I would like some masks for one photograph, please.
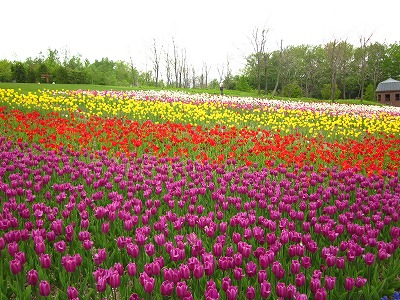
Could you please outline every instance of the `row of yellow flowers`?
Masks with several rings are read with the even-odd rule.
[[[212,126],[216,124],[229,127],[234,126],[239,127],[260,128],[274,131],[278,130],[282,133],[291,133],[298,131],[308,136],[315,136],[322,134],[327,138],[335,139],[343,136],[354,138],[362,136],[367,131],[371,134],[383,133],[396,135],[400,134],[400,118],[399,114],[382,113],[372,116],[364,116],[353,112],[337,115],[331,115],[328,110],[324,112],[299,109],[281,108],[277,109],[267,105],[249,110],[221,102],[172,101],[163,99],[159,100],[153,98],[148,100],[137,97],[118,97],[105,94],[85,93],[70,93],[66,91],[41,91],[37,93],[20,94],[16,91],[0,89],[0,104],[19,109],[51,111],[76,111],[86,117],[95,115],[105,117],[119,117],[123,116],[140,121],[151,120],[156,123],[168,121],[176,123],[189,123],[193,125]]]

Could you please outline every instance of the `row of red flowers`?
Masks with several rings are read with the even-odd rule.
[[[78,151],[83,149],[94,150],[106,150],[117,155],[135,153],[139,155],[146,153],[162,157],[166,156],[173,157],[177,156],[219,163],[223,163],[230,158],[234,158],[243,163],[250,165],[254,163],[269,166],[272,161],[288,165],[310,163],[322,169],[326,167],[335,166],[345,169],[356,167],[363,169],[369,174],[378,173],[382,170],[396,173],[400,165],[400,138],[393,135],[384,135],[378,136],[368,135],[360,140],[345,138],[341,141],[329,142],[322,135],[315,138],[309,138],[299,133],[289,134],[273,133],[267,130],[232,127],[228,128],[217,125],[212,128],[207,128],[185,124],[168,123],[157,124],[151,121],[147,121],[143,123],[126,119],[92,117],[88,119],[73,113],[63,116],[53,112],[43,116],[36,112],[25,113],[21,111],[4,108],[0,108],[0,117],[2,121],[0,127],[6,136],[41,144],[47,148],[57,150],[62,146],[66,146]]]

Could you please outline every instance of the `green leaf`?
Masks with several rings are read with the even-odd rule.
[[[348,292],[345,292],[339,296],[338,300],[346,299],[348,295]]]
[[[399,290],[400,288],[400,281],[395,281],[393,282],[389,284],[388,283],[388,288],[390,289]]]
[[[30,297],[32,292],[32,288],[29,284],[25,289],[24,293],[23,294],[23,298],[26,299],[30,299]]]

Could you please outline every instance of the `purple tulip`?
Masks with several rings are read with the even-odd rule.
[[[269,282],[265,281],[261,283],[260,288],[260,292],[261,296],[263,299],[268,298],[271,293],[271,284]]]
[[[23,268],[22,264],[21,264],[20,260],[16,259],[12,259],[14,260],[11,260],[9,264],[11,272],[15,275],[21,272]]]
[[[227,292],[225,291],[227,290],[230,285],[231,287],[231,281],[230,277],[224,277],[222,280],[222,287],[223,291]]]
[[[243,273],[243,269],[241,268],[237,268],[237,266],[234,270],[234,276],[235,280],[236,280],[240,281],[244,275]]]
[[[50,295],[51,289],[49,282],[45,280],[42,280],[39,284],[39,291],[40,295],[46,297]]]
[[[296,277],[295,282],[298,287],[302,287],[305,284],[306,280],[305,276],[301,271],[300,273],[296,275]]]
[[[106,290],[107,286],[107,282],[105,277],[100,277],[97,279],[96,288],[98,292],[104,292]]]
[[[301,259],[301,265],[304,267],[302,268],[308,269],[311,265],[311,258],[306,256],[303,256]]]
[[[27,271],[27,282],[29,285],[36,286],[38,282],[39,278],[38,271],[34,269]]]
[[[62,253],[66,250],[66,245],[65,241],[61,240],[61,241],[54,243],[54,246],[57,252]]]
[[[155,279],[151,277],[147,277],[149,278],[144,279],[144,285],[143,283],[144,290],[147,292],[145,293],[151,294],[153,292],[155,285]]]
[[[257,265],[252,261],[251,261],[246,264],[246,272],[247,276],[249,276],[251,278],[255,277],[257,274]]]
[[[180,278],[186,280],[190,278],[190,271],[189,267],[185,264],[181,264],[179,267],[179,274]]]
[[[77,268],[77,264],[76,260],[74,256],[67,255],[63,257],[62,258],[61,263],[64,267],[67,272],[71,273],[75,272],[76,268]]]
[[[347,291],[351,291],[353,288],[355,284],[355,282],[354,278],[349,277],[348,276],[345,280],[344,286]]]
[[[174,283],[170,281],[163,281],[160,287],[160,291],[163,296],[171,296],[174,290]]]
[[[294,274],[298,274],[300,271],[300,264],[298,260],[292,260],[290,268],[291,273]]]
[[[35,251],[37,255],[38,255],[42,254],[46,252],[46,247],[44,242],[37,242],[39,243],[35,243]]]
[[[316,292],[314,296],[314,299],[317,300],[326,300],[327,298],[327,293],[325,289],[323,288],[319,288]]]
[[[139,255],[139,248],[136,244],[130,243],[125,246],[126,248],[126,250],[129,256],[131,256],[133,258],[137,258]]]
[[[235,286],[230,285],[227,289],[226,292],[227,300],[236,300],[238,295],[238,288],[239,287]]]
[[[196,279],[201,279],[199,278],[203,277],[204,273],[204,269],[203,265],[199,263],[194,266],[193,275]]]
[[[150,243],[149,243],[145,245],[145,251],[148,256],[153,256],[155,253],[155,249],[154,244]]]
[[[108,222],[106,222],[102,224],[102,233],[107,234],[109,232],[110,228],[110,223]]]
[[[49,254],[41,254],[39,258],[39,260],[41,264],[42,268],[47,269],[49,269],[51,266],[51,258]]]
[[[68,285],[67,292],[68,299],[77,299],[79,295],[78,291],[75,287],[69,286]]]
[[[253,286],[249,286],[246,291],[246,295],[245,296],[247,300],[254,300],[256,298],[256,294],[255,289]]]
[[[374,263],[375,259],[375,255],[369,252],[364,255],[363,256],[365,262],[367,266],[371,266]]]
[[[325,288],[328,290],[333,290],[335,286],[336,282],[336,277],[326,276],[325,277]]]
[[[278,297],[282,297],[282,298],[286,297],[286,295],[287,289],[285,284],[281,282],[278,282],[276,286],[276,293]]]
[[[21,265],[24,265],[26,262],[26,256],[25,252],[20,251],[14,254],[16,255],[14,256],[15,258],[16,259],[20,261]]]
[[[96,265],[100,265],[101,264],[105,261],[107,256],[106,251],[104,248],[100,248],[97,253],[94,254],[93,258]]]
[[[360,276],[358,276],[355,281],[355,285],[357,288],[361,288],[367,283],[367,279]]]
[[[176,293],[178,298],[181,299],[182,299],[187,295],[188,291],[188,287],[186,283],[187,282],[178,282],[176,288]]]
[[[137,268],[135,263],[133,262],[129,262],[131,263],[128,263],[127,267],[127,271],[128,275],[132,277],[136,276],[137,272]]]
[[[269,278],[268,277],[266,270],[259,270],[257,279],[260,284],[264,281],[265,281]]]

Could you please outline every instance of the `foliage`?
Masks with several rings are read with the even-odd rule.
[[[375,101],[376,97],[375,96],[375,89],[373,83],[370,83],[367,87],[365,91],[364,99],[367,100],[371,101]]]
[[[236,84],[235,89],[239,91],[249,92],[251,89],[251,87],[246,76],[242,75],[240,76],[236,76],[235,79]]]
[[[331,85],[329,84],[324,84],[321,90],[321,94],[324,99],[331,99]],[[339,99],[340,93],[340,89],[339,91],[338,85],[336,85],[335,90],[335,95],[334,100]]]
[[[294,83],[287,84],[285,87],[284,91],[284,95],[285,97],[294,98],[298,98],[302,97],[302,90],[300,86],[299,86],[297,82],[292,82]]]
[[[11,81],[12,77],[12,63],[6,60],[0,60],[0,82],[7,82]]]

